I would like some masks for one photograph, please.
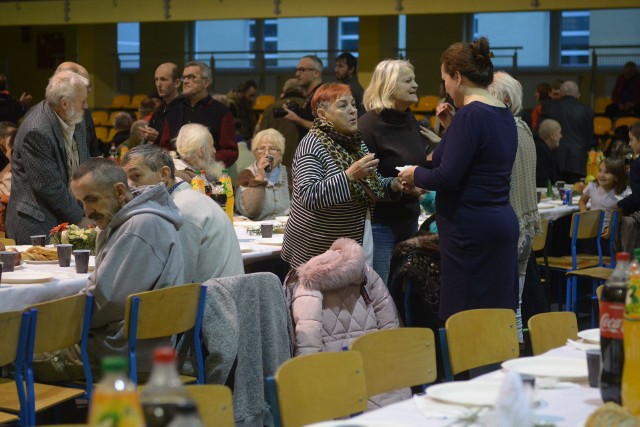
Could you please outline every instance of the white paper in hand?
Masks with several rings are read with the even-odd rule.
[[[407,168],[411,167],[411,165],[407,165],[403,166],[398,166],[394,168],[400,172],[404,171]]]

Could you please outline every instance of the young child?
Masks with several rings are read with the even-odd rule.
[[[608,239],[609,237],[609,223],[612,211],[617,208],[618,202],[616,195],[621,194],[626,188],[626,173],[623,161],[615,159],[605,158],[599,165],[599,170],[597,180],[589,183],[584,190],[579,202],[580,211],[583,212],[587,210],[586,203],[591,201],[591,210],[601,210],[605,212],[605,216],[602,237]]]
[[[625,215],[629,215],[640,210],[640,156],[631,163],[629,175],[632,194],[626,197],[618,203],[618,206],[623,209]],[[629,145],[634,155],[640,154],[640,120],[632,124],[629,129]]]

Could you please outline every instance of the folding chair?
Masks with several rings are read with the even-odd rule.
[[[138,385],[138,378],[136,356],[137,341],[141,339],[147,339],[169,337],[194,328],[194,349],[196,353],[197,369],[197,377],[180,376],[183,382],[196,382],[200,384],[204,384],[204,367],[201,338],[201,328],[207,287],[197,283],[175,286],[155,290],[132,294],[128,296],[125,314],[124,324],[125,337],[128,341],[129,355],[130,379]]]
[[[186,387],[197,406],[198,412],[204,427],[234,427],[234,418],[232,396],[231,390],[226,385],[208,384],[197,384],[195,385],[187,385]]]
[[[299,356],[289,360],[281,365],[276,372],[275,376],[267,378],[267,390],[276,427],[298,427],[312,423],[344,417],[364,411],[367,406],[367,390],[362,357],[359,352],[353,351],[319,353]]]
[[[452,381],[454,375],[475,368],[492,364],[519,357],[519,348],[515,312],[509,309],[474,309],[457,313],[449,317],[445,324],[445,328],[440,328],[440,335],[444,364],[444,376],[447,381]]]
[[[16,422],[21,426],[29,426],[33,424],[29,420],[29,416],[26,391],[24,385],[24,363],[26,354],[30,317],[29,313],[20,311],[0,313],[0,336],[2,336],[2,344],[0,348],[0,367],[14,363],[14,381],[4,380],[0,381],[0,408],[15,413],[0,412],[0,424]]]
[[[367,388],[367,394],[369,398],[376,395],[406,387],[425,385],[434,382],[437,376],[436,359],[436,349],[433,331],[427,328],[397,328],[372,332],[359,337],[351,343],[350,350],[358,352],[362,355]]]
[[[532,316],[528,321],[528,326],[532,347],[532,351],[533,355],[538,355],[546,352],[554,348],[560,347],[566,344],[567,339],[577,339],[578,326],[576,314],[572,312],[550,312],[546,313],[542,313]]]

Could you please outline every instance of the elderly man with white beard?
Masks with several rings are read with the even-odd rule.
[[[15,239],[18,244],[29,244],[31,235],[47,235],[54,226],[64,222],[80,224],[83,219],[83,210],[70,192],[69,185],[71,177],[79,165],[89,158],[89,154],[86,142],[86,129],[82,123],[84,112],[87,108],[87,97],[89,81],[81,75],[71,71],[62,71],[53,75],[49,81],[45,94],[45,100],[36,105],[28,112],[19,128],[13,147],[12,162],[12,192],[7,210],[6,223],[7,237]]]
[[[224,163],[216,161],[216,151],[213,138],[208,128],[200,124],[193,123],[182,126],[176,138],[176,149],[181,158],[174,160],[176,177],[188,182],[195,176],[195,171],[205,170],[207,178],[210,182],[215,183],[221,175]]]

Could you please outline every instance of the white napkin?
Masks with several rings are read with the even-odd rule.
[[[487,408],[476,409],[476,408],[439,402],[422,394],[423,395],[414,395],[413,399],[420,413],[427,418],[436,419],[458,419],[469,414],[475,410],[483,411],[483,412],[487,410]]]
[[[567,339],[567,345],[578,350],[587,351],[585,350],[592,349],[600,349],[600,345],[598,344],[589,343],[585,342],[577,341],[571,339]]]
[[[495,406],[495,410],[488,413],[483,417],[484,425],[488,427],[510,427],[514,426],[525,427],[533,427],[535,423],[535,417],[533,411],[533,393],[525,388],[519,375],[513,372],[507,372],[502,382],[499,395]]]

